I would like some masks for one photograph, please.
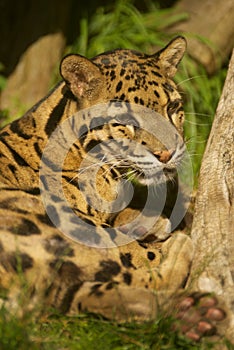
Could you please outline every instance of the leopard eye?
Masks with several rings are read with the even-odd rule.
[[[179,106],[179,101],[177,100],[170,102],[167,109],[169,113],[170,112],[174,112]]]
[[[125,113],[127,114],[123,113],[125,114],[120,114],[116,116],[115,117],[115,122],[118,123],[125,125],[129,125],[135,127],[139,127],[139,123],[137,121],[130,113]]]

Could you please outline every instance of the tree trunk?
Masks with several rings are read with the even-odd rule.
[[[196,201],[194,218],[191,235],[195,245],[195,255],[189,283],[193,289],[214,292],[224,300],[230,312],[231,320],[230,328],[225,330],[225,334],[234,341],[234,50],[233,52],[226,80],[216,113],[204,156],[200,172],[200,181]]]
[[[224,61],[225,63],[231,52],[234,45],[234,27],[233,23],[234,15],[234,4],[233,0],[184,0],[180,0],[175,8],[178,13],[184,12],[188,14],[188,19],[176,24],[170,28],[170,31],[185,33],[188,44],[188,51],[191,56],[205,67],[208,73],[214,73]]]

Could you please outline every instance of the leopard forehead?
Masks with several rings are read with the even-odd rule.
[[[181,99],[175,84],[165,73],[157,56],[152,57],[143,53],[131,50],[117,49],[115,51],[104,53],[94,58],[93,61],[100,69],[106,80],[106,89],[112,97],[113,99],[122,100],[133,103],[138,103],[149,108],[155,109],[161,113],[160,106],[164,106],[171,100]]]
[[[152,55],[149,55],[131,50],[121,49],[117,49],[111,52],[102,53],[91,60],[76,54],[69,55],[62,60],[60,67],[61,74],[71,92],[79,102],[80,108],[85,108],[96,104],[113,100],[118,100],[142,105],[157,112],[170,121],[176,127],[179,132],[182,132],[183,117],[182,104],[182,100],[176,85],[172,80],[177,71],[177,67],[181,60],[186,50],[186,40],[182,37],[177,37],[170,42],[166,47]]]

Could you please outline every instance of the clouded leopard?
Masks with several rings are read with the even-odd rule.
[[[148,55],[131,50],[119,49],[101,54],[90,60],[82,56],[74,54],[66,56],[61,62],[60,69],[62,80],[52,91],[21,118],[6,126],[0,133],[0,231],[0,283],[4,296],[3,303],[14,309],[21,294],[21,280],[18,275],[22,273],[28,284],[28,296],[26,308],[33,308],[37,305],[52,306],[64,313],[73,314],[88,311],[97,313],[120,320],[133,318],[144,319],[155,318],[158,311],[158,301],[184,287],[188,276],[193,253],[191,238],[180,232],[172,233],[177,221],[172,218],[173,208],[167,208],[168,197],[172,198],[177,188],[176,181],[178,169],[185,153],[183,138],[183,127],[184,115],[181,96],[173,79],[186,48],[184,37],[177,37],[164,48],[153,55]],[[193,296],[193,301],[197,304],[199,298]]]

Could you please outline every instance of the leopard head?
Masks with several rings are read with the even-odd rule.
[[[106,122],[102,128],[98,127],[98,131],[88,125],[87,136],[83,144],[85,150],[90,152],[91,146],[99,144],[98,152],[110,163],[114,159],[112,166],[128,169],[134,169],[139,181],[144,185],[156,181],[160,183],[160,177],[157,170],[163,170],[169,180],[181,159],[184,151],[183,140],[177,136],[183,134],[184,113],[182,106],[182,100],[176,85],[172,80],[177,70],[177,67],[183,56],[186,48],[186,40],[182,37],[177,37],[164,48],[153,55],[148,55],[131,50],[119,49],[101,54],[90,60],[82,56],[73,54],[65,57],[61,62],[60,71],[67,87],[77,101],[81,110],[99,104],[108,103],[110,107],[122,103],[123,109],[127,109],[128,113],[120,111],[120,115],[106,114]],[[150,129],[142,128],[139,120],[146,117],[134,117],[134,113],[129,112],[129,106],[138,104],[144,108],[158,113],[176,129],[172,148],[165,146],[164,142],[150,133]],[[124,147],[129,149],[129,140],[133,140],[145,147],[143,151],[135,147],[126,156],[126,153],[120,157],[124,162],[124,166],[120,159],[115,159],[116,154],[120,155]],[[110,139],[121,140],[120,142],[116,142],[110,147],[102,144],[104,140]],[[154,119],[144,120],[149,125],[154,125]],[[147,176],[147,181],[142,177],[141,166]],[[164,129],[164,140],[169,136]],[[130,113],[132,122],[126,121]]]

